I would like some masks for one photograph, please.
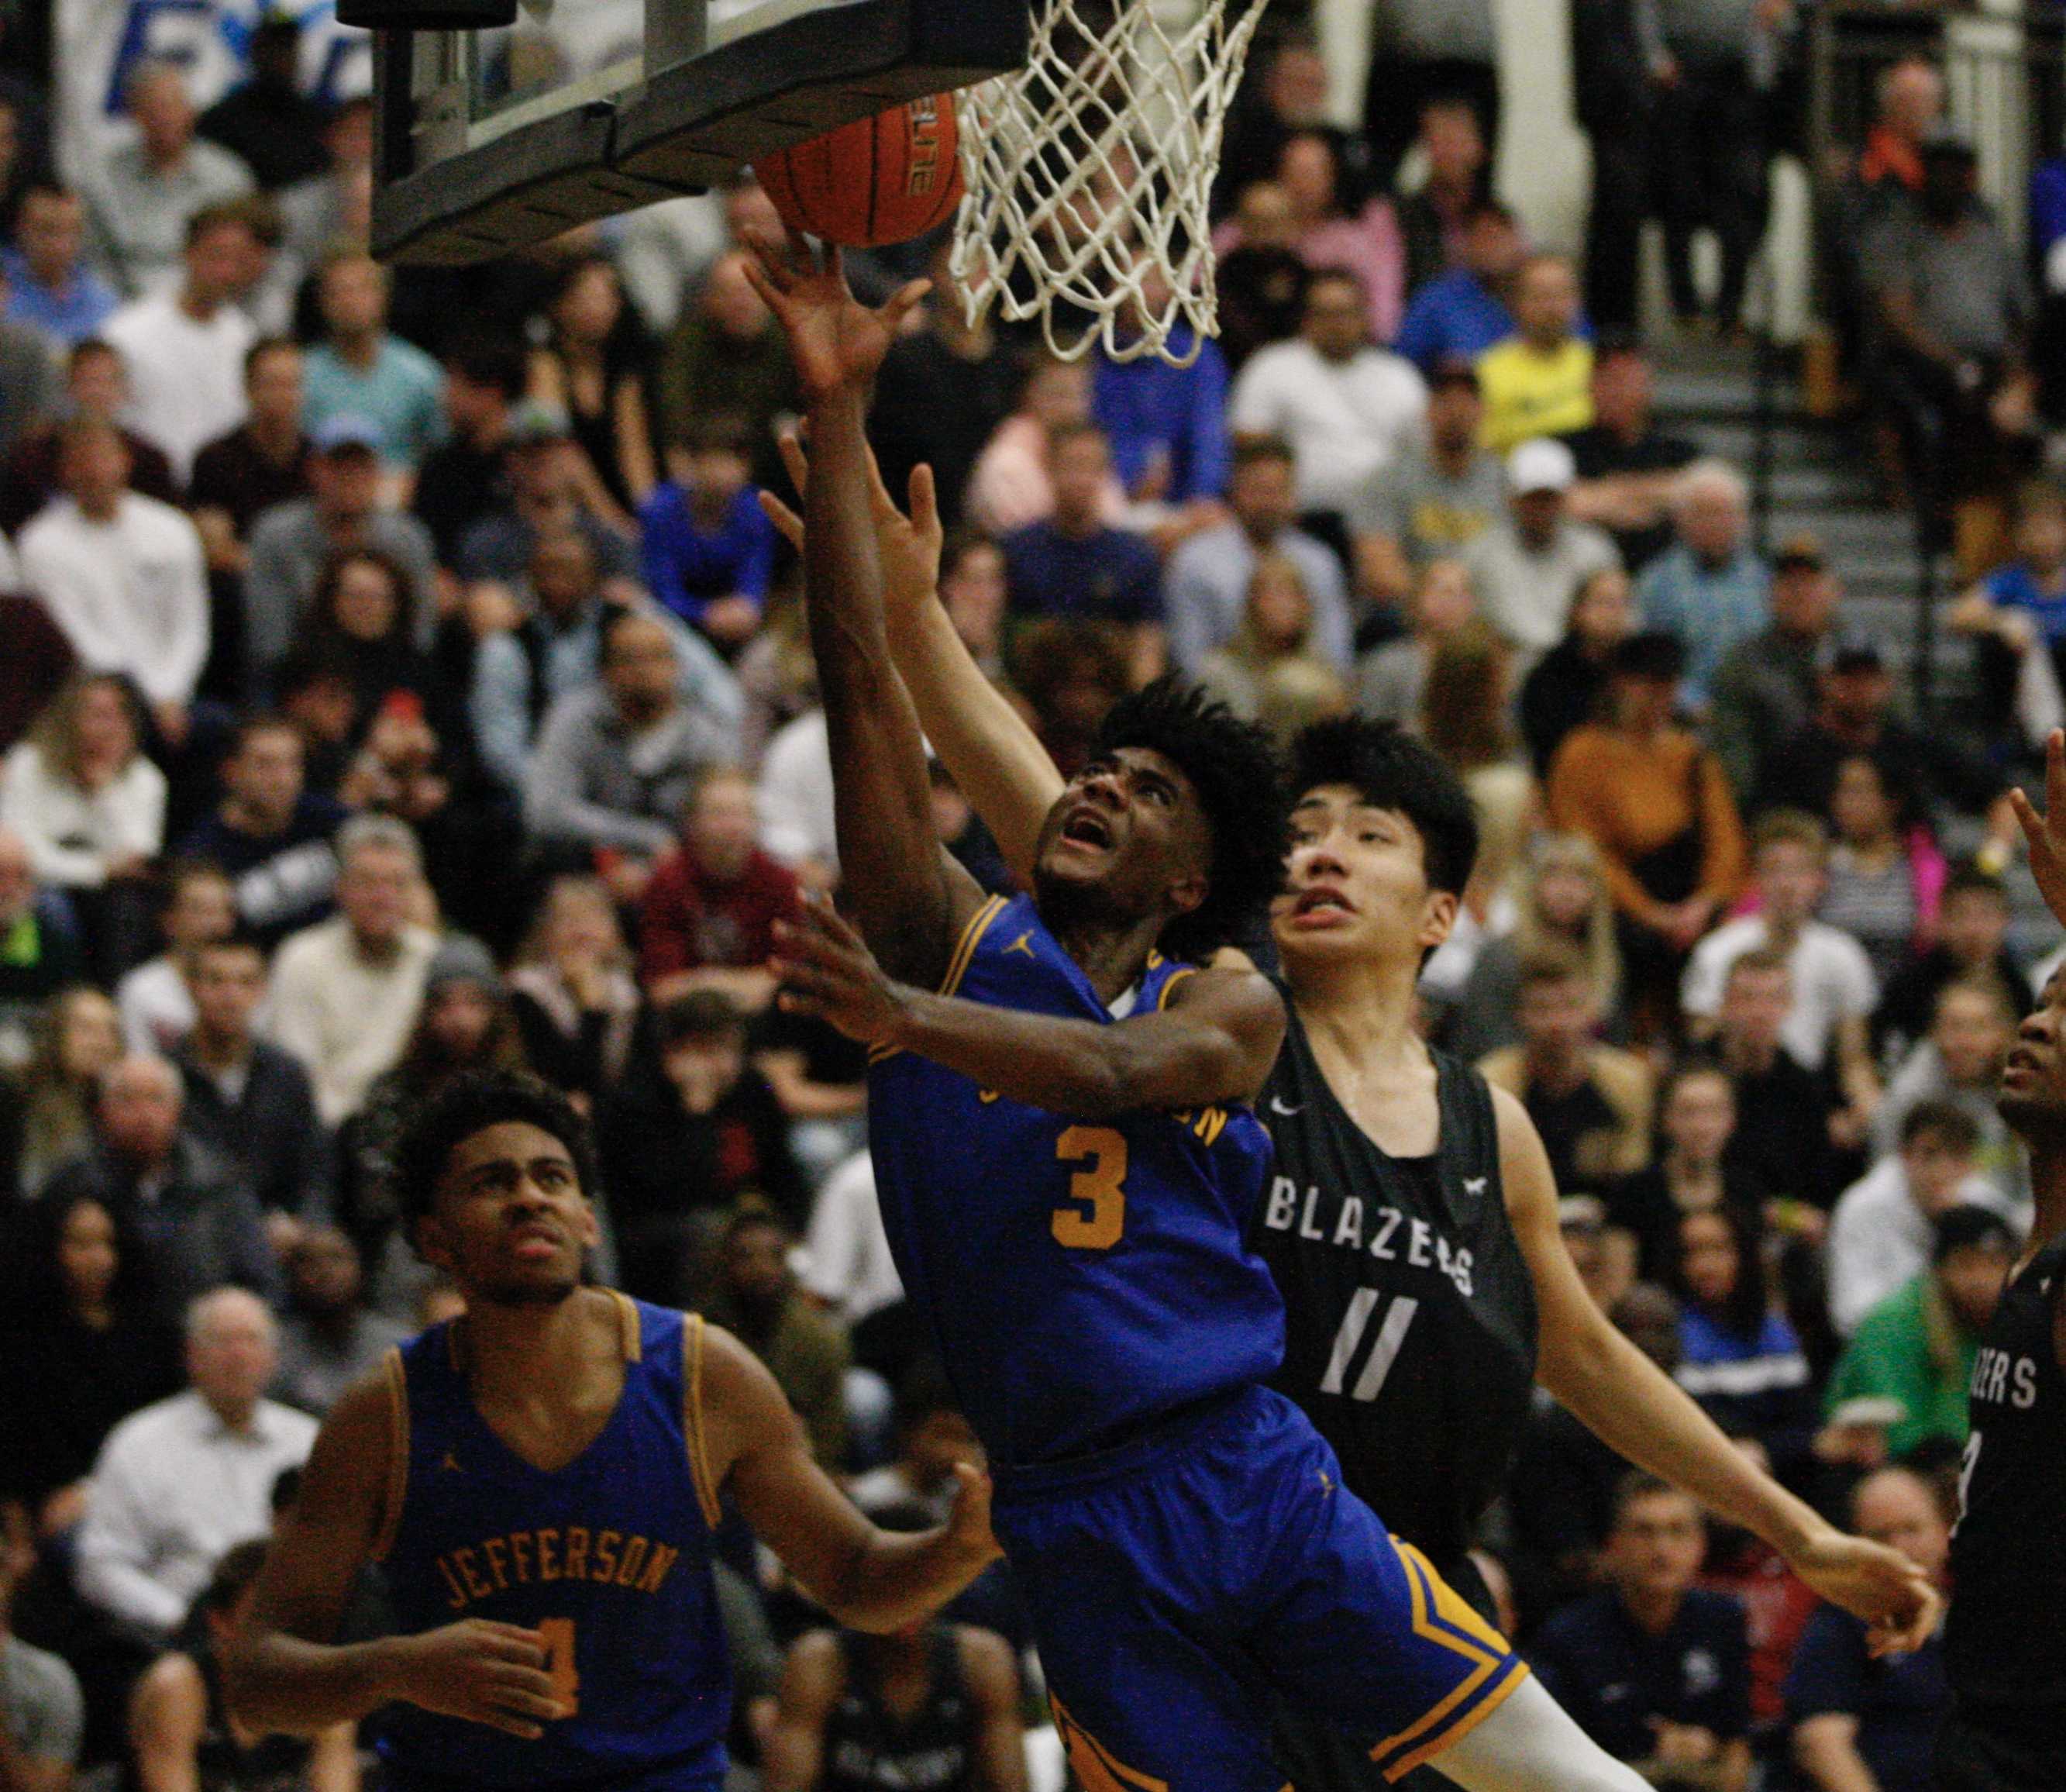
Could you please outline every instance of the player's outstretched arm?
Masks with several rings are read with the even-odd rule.
[[[2056,920],[2066,926],[2066,733],[2055,729],[2047,739],[2046,752],[2045,810],[2041,815],[2021,789],[2011,789],[2008,797],[2028,844],[2032,869],[2041,894]]]
[[[1253,1099],[1271,1069],[1286,1024],[1281,999],[1268,981],[1254,971],[1221,970],[1184,977],[1162,1010],[1108,1024],[1051,1016],[932,994],[887,976],[857,933],[822,900],[810,901],[795,924],[778,923],[776,971],[786,1011],[815,1015],[867,1046],[911,1052],[960,1072],[1013,1100],[1073,1117],[1096,1120],[1143,1109],[1173,1110]]]
[[[869,1632],[893,1631],[932,1614],[974,1580],[1001,1552],[990,1527],[990,1486],[982,1470],[963,1465],[954,1510],[947,1524],[921,1534],[891,1533],[877,1527],[849,1501],[814,1460],[805,1430],[768,1369],[739,1341],[719,1328],[707,1328],[703,1372],[703,1409],[711,1448],[711,1473],[720,1486],[728,1481],[746,1521],[809,1593],[842,1625]]]
[[[889,493],[872,452],[869,456],[871,505],[884,580],[886,630],[893,661],[910,696],[926,739],[994,839],[1015,878],[1030,888],[1043,825],[1065,782],[1047,750],[1020,713],[985,675],[954,627],[937,592],[942,540],[932,470],[922,464],[911,472],[908,515]],[[803,520],[770,493],[762,493],[763,509],[801,555],[807,542]],[[796,490],[808,493],[810,462],[800,438],[792,430],[782,437],[781,449]]]
[[[923,282],[906,288],[877,312],[861,306],[848,289],[836,249],[816,250],[792,232],[786,249],[755,243],[748,275],[783,326],[805,403],[816,467],[805,497],[805,611],[828,731],[843,889],[868,940],[899,975],[930,986],[944,976],[961,929],[982,899],[979,889],[944,853],[934,829],[924,744],[916,714],[890,655],[884,619],[882,567],[872,507],[865,419],[875,375],[905,314],[923,294]]]
[[[252,1730],[315,1736],[397,1699],[534,1739],[545,1722],[564,1714],[545,1669],[545,1648],[537,1632],[487,1620],[468,1620],[427,1632],[346,1646],[331,1644],[354,1580],[369,1559],[385,1514],[391,1437],[389,1390],[384,1368],[361,1379],[338,1402],[318,1435],[294,1505],[272,1539],[249,1614],[224,1660],[228,1703],[237,1719]]]
[[[1555,1185],[1545,1151],[1523,1106],[1512,1096],[1495,1089],[1501,1173],[1508,1211],[1537,1291],[1540,1321],[1539,1379],[1557,1399],[1621,1456],[1691,1494],[1725,1520],[1752,1531],[1779,1550],[1813,1591],[1870,1623],[1874,1653],[1918,1648],[1934,1628],[1941,1604],[1923,1572],[1891,1548],[1839,1531],[1744,1457],[1682,1389],[1606,1319],[1581,1283],[1558,1226]]]

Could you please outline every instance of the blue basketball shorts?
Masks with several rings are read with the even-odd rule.
[[[1280,1792],[1286,1781],[1270,1749],[1269,1696],[1342,1729],[1392,1781],[1431,1759],[1496,1709],[1528,1672],[1505,1639],[1343,1486],[1335,1456],[1293,1402],[1257,1387],[1092,1458],[999,1474],[994,1523],[1031,1612],[1058,1725],[1085,1792]]]

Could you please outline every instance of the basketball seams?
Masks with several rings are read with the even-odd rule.
[[[857,248],[898,242],[928,233],[953,214],[962,197],[962,172],[956,142],[957,122],[950,95],[902,104],[766,156],[753,168],[786,225],[823,240]],[[921,134],[931,164],[922,189],[913,185],[921,167]]]

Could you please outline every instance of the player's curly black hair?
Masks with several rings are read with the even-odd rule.
[[[1205,959],[1220,947],[1252,937],[1282,879],[1286,835],[1281,760],[1263,729],[1242,720],[1201,689],[1169,675],[1120,699],[1107,714],[1092,749],[1096,758],[1128,747],[1158,752],[1181,769],[1198,793],[1213,845],[1206,897],[1197,908],[1170,923],[1160,943],[1168,956],[1193,960]]]
[[[1322,786],[1340,785],[1355,789],[1371,807],[1404,813],[1422,838],[1425,873],[1430,889],[1460,895],[1473,870],[1478,849],[1478,825],[1469,796],[1455,771],[1423,742],[1388,722],[1375,722],[1351,716],[1316,723],[1302,730],[1293,744],[1292,801]]]
[[[417,1105],[403,1121],[391,1156],[395,1197],[405,1230],[412,1238],[416,1222],[431,1213],[437,1190],[455,1149],[468,1137],[491,1126],[509,1122],[529,1123],[557,1138],[569,1152],[583,1192],[593,1198],[599,1185],[594,1149],[589,1125],[562,1093],[533,1076],[504,1071],[472,1072],[456,1077]]]

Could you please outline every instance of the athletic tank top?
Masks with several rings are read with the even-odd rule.
[[[1971,1429],[1960,1475],[1961,1515],[1954,1534],[1951,1566],[1954,1587],[1946,1636],[1946,1672],[1963,1705],[2056,1711],[2066,1723],[2066,1384],[2056,1357],[2054,1317],[2066,1292],[2066,1237],[2042,1250],[2007,1286],[1976,1359],[1970,1386]]]
[[[1477,1072],[1436,1051],[1440,1126],[1436,1153],[1416,1159],[1387,1156],[1351,1118],[1328,1086],[1287,994],[1290,1027],[1258,1109],[1276,1144],[1276,1168],[1250,1238],[1286,1297],[1287,1348],[1274,1385],[1303,1408],[1340,1458],[1345,1481],[1396,1532],[1445,1567],[1456,1559],[1509,1472],[1531,1397],[1537,1340],[1533,1284],[1505,1212],[1493,1105],[1489,1089]]]
[[[458,1363],[450,1324],[435,1327],[388,1358],[398,1437],[387,1535],[375,1552],[386,1570],[401,1632],[413,1634],[473,1616],[539,1628],[545,1636],[561,1698],[577,1708],[535,1741],[403,1704],[389,1709],[377,1738],[391,1779],[404,1789],[608,1786],[618,1792],[704,1792],[723,1783],[731,1678],[712,1571],[711,1536],[719,1514],[703,1451],[701,1395],[702,1320],[617,1295],[626,1359],[622,1394],[602,1432],[575,1462],[549,1474],[517,1455],[481,1417]]]
[[[842,1634],[847,1684],[825,1726],[820,1792],[954,1792],[970,1783],[975,1745],[974,1708],[966,1691],[956,1632],[951,1625],[934,1626],[926,1640],[930,1689],[925,1701],[908,1721],[900,1721],[888,1710],[875,1680],[863,1640]]]

